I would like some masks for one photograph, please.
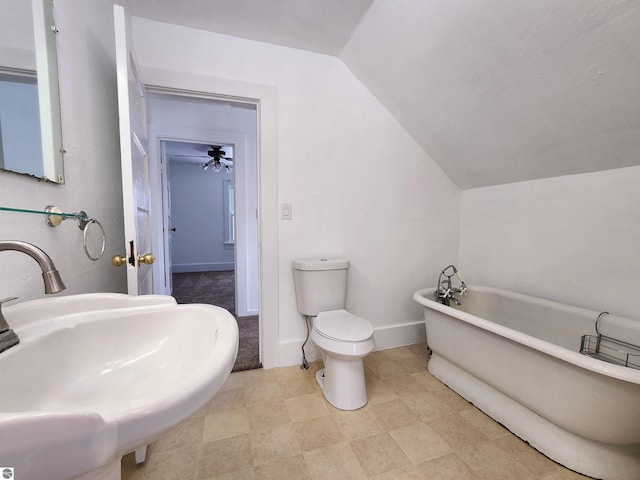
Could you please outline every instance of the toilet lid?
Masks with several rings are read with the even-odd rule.
[[[334,310],[319,313],[315,320],[314,327],[317,332],[323,336],[333,340],[347,342],[357,342],[369,339],[373,334],[374,329],[371,323],[365,319],[352,314],[344,310]]]

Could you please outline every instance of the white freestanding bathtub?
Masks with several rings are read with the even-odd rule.
[[[582,334],[596,334],[595,323],[600,313],[534,297],[486,287],[469,287],[467,295],[459,297],[461,306],[447,306],[435,301],[434,288],[417,291],[412,298],[424,307],[427,341],[432,353],[428,369],[434,376],[547,456],[570,469],[596,478],[610,480],[640,480],[640,370],[605,362],[580,353]],[[640,321],[607,315],[603,316],[598,329],[601,333],[636,345],[640,344]]]

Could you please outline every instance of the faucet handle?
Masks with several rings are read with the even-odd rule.
[[[9,297],[2,300],[0,300],[0,333],[3,333],[10,329],[2,313],[2,306],[3,304],[17,299],[17,297]]]

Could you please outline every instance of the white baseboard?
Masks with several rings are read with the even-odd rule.
[[[426,334],[424,321],[418,321],[401,324],[378,327],[374,330],[375,350],[381,350],[420,343],[426,341]],[[302,363],[302,354],[301,347],[304,339],[298,340],[288,340],[279,343],[279,362],[278,366],[282,367],[295,365]],[[310,339],[305,346],[305,356],[308,361],[314,361],[321,358],[321,352]]]
[[[207,272],[208,271],[233,271],[235,267],[234,262],[214,262],[216,263],[193,264],[172,264],[172,272],[176,273]]]
[[[291,340],[279,343],[279,360],[278,367],[282,367],[302,364],[302,352],[301,347],[304,339],[299,340]],[[305,346],[305,354],[307,361],[311,362],[320,359],[321,355],[320,351],[310,339]]]
[[[420,321],[407,323],[397,325],[385,326],[376,328],[374,332],[374,338],[376,345],[375,350],[383,350],[396,347],[421,343],[426,341],[426,332],[424,320]]]

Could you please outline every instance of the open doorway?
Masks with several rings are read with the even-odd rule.
[[[165,253],[163,265],[157,272],[165,286],[165,292],[174,295],[179,303],[206,303],[220,306],[230,311],[237,319],[240,331],[240,348],[234,371],[260,367],[258,280],[257,176],[256,155],[257,150],[256,113],[255,107],[214,100],[153,93],[147,95],[149,134],[150,143],[156,146],[156,158],[160,158],[163,196],[162,239]]]
[[[169,227],[169,251],[167,256],[170,266],[172,292],[180,303],[208,303],[221,306],[235,314],[237,310],[236,299],[234,240],[235,235],[234,212],[233,145],[211,145],[177,141],[160,140],[166,157],[168,188],[167,216]]]

